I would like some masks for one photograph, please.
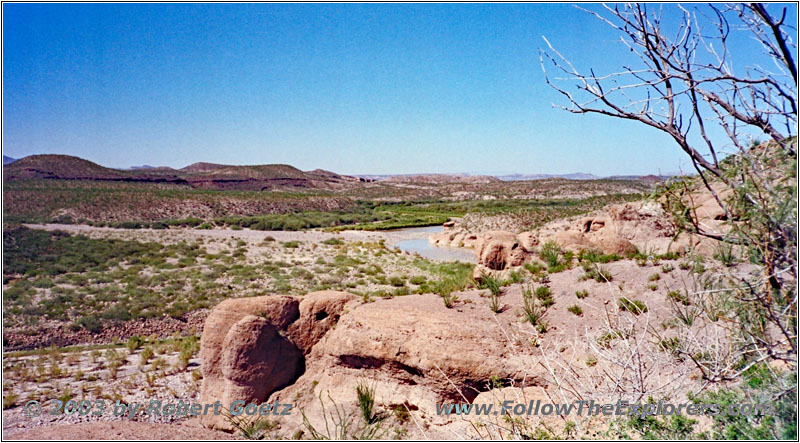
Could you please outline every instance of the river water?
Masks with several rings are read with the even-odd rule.
[[[430,259],[438,261],[462,261],[471,263],[475,262],[472,250],[461,248],[437,247],[431,244],[428,240],[428,236],[432,233],[442,232],[443,228],[440,224],[440,226],[409,228],[391,231],[393,234],[400,234],[404,237],[413,237],[397,242],[394,246],[410,253],[417,253],[421,256]]]

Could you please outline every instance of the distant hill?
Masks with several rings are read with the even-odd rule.
[[[227,165],[200,162],[195,163],[180,169],[182,171],[191,173],[212,171],[216,169],[227,167]]]
[[[488,183],[499,182],[500,180],[494,177],[481,175],[453,174],[416,174],[414,175],[399,175],[386,177],[382,180],[387,182],[410,183],[423,183],[427,184],[450,183],[461,183],[484,184]]]
[[[3,164],[6,165],[6,164],[10,164],[16,161],[18,159],[16,159],[3,155]]]
[[[516,181],[535,180],[555,178],[561,178],[575,180],[593,180],[601,178],[589,173],[572,173],[568,174],[513,174],[497,176],[500,180],[507,181]]]
[[[51,154],[28,156],[4,167],[4,176],[6,180],[47,179],[77,180],[120,181],[143,182],[157,182],[186,183],[186,180],[172,173],[172,170],[148,169],[144,170],[130,171],[107,168],[87,160],[72,156]]]
[[[206,163],[196,163],[179,170],[166,167],[137,167],[127,170],[107,168],[87,160],[72,156],[47,154],[26,157],[4,167],[4,176],[7,181],[36,179],[153,182],[184,184],[195,188],[218,189],[263,190],[290,188],[337,189],[354,182],[359,182],[359,178],[346,176],[320,170],[307,173],[292,166],[279,164],[266,165],[235,166]]]
[[[489,183],[501,181],[519,181],[540,180],[558,178],[573,180],[596,180],[605,178],[612,179],[638,180],[643,177],[638,175],[606,177],[600,177],[590,173],[548,174],[525,174],[487,175],[474,175],[463,173],[454,173],[452,174],[408,174],[386,175],[358,175],[357,177],[374,180],[403,183]]]

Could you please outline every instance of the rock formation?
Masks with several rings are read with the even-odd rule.
[[[262,402],[273,392],[294,382],[304,372],[305,356],[327,331],[335,325],[347,303],[358,298],[350,293],[331,291],[322,291],[306,295],[301,301],[289,296],[266,296],[225,300],[213,309],[206,320],[202,334],[200,355],[203,369],[203,380],[200,399],[203,404],[221,401],[227,408],[232,400]],[[204,425],[229,431],[230,425],[224,416],[210,414],[201,417]]]

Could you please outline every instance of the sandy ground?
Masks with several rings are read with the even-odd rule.
[[[314,230],[302,231],[263,231],[244,229],[240,230],[222,229],[172,229],[164,230],[142,229],[137,230],[103,227],[96,227],[84,225],[48,224],[24,224],[27,228],[52,231],[59,230],[76,234],[95,235],[106,237],[122,236],[129,239],[134,234],[139,241],[155,241],[173,243],[181,240],[196,239],[239,239],[250,242],[261,242],[267,237],[272,237],[278,241],[303,241],[316,243],[331,238],[338,238],[344,241],[369,241],[376,242],[384,239],[388,247],[393,247],[399,242],[411,239],[426,238],[429,233],[414,230],[378,231],[343,231],[335,233]]]
[[[207,429],[200,424],[199,419],[194,418],[170,424],[127,421],[102,421],[89,423],[67,424],[60,424],[18,431],[3,431],[3,440],[167,440],[226,440],[235,439],[234,435],[224,432]]]

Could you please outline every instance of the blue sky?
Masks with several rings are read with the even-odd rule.
[[[625,54],[608,26],[567,4],[410,5],[406,4],[169,4],[43,5],[3,4],[3,154],[17,158],[42,152],[76,155],[113,168],[144,164],[182,167],[197,161],[231,164],[288,163],[305,170],[322,168],[353,175],[426,172],[513,173],[554,173],[587,172],[602,175],[691,171],[691,165],[671,139],[642,125],[601,116],[575,115],[550,106],[564,101],[545,84],[538,57],[543,35],[580,67],[594,67],[600,72],[616,71]]]

